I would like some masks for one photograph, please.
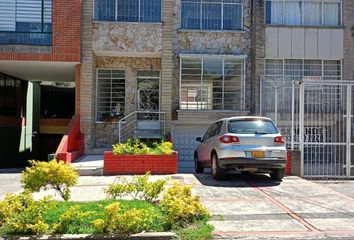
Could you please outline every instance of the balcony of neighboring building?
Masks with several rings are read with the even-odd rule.
[[[344,31],[342,16],[342,0],[311,0],[283,1],[267,0],[265,3],[265,36],[266,58],[300,58],[323,59],[343,59]]]
[[[93,40],[92,44],[94,53],[98,56],[140,57],[161,57],[162,41],[161,4],[162,0],[134,0],[129,2],[120,0],[109,1],[103,0],[94,0],[93,31]]]

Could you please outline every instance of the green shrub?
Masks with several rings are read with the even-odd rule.
[[[172,187],[168,188],[160,202],[163,212],[166,214],[168,223],[173,226],[186,226],[198,220],[201,220],[209,217],[210,215],[206,208],[203,207],[200,202],[198,197],[192,195],[191,188],[190,186],[183,186],[175,183]]]
[[[113,148],[112,152],[116,155],[123,154],[131,155],[132,154],[153,154],[157,155],[166,154],[172,154],[173,152],[173,147],[172,143],[168,142],[158,142],[148,143],[150,142],[145,143],[141,141],[138,139],[128,139],[127,142],[123,143],[119,143],[112,146]]]
[[[112,203],[105,208],[106,219],[97,219],[91,222],[95,228],[97,233],[114,233],[124,237],[128,236],[132,234],[141,232],[145,231],[160,230],[164,229],[156,229],[155,222],[162,221],[155,213],[146,209],[130,209],[122,212],[119,203]]]
[[[33,192],[37,192],[42,189],[46,189],[51,188],[57,191],[62,198],[66,201],[70,199],[70,190],[69,188],[77,184],[78,178],[78,174],[75,169],[71,166],[61,161],[57,162],[55,159],[49,162],[43,162],[31,160],[30,163],[31,167],[27,167],[25,171],[21,175],[21,181],[23,185],[24,183],[24,188],[29,190]]]
[[[48,230],[49,226],[45,222],[43,216],[47,211],[55,206],[55,202],[50,199],[50,197],[46,197],[41,200],[37,201],[34,200],[32,194],[27,191],[21,193],[16,195],[12,194],[6,196],[4,200],[0,202],[0,233],[5,235],[22,234],[43,234]]]
[[[82,225],[84,225],[85,221],[86,218],[90,217],[93,213],[94,212],[85,212],[80,210],[80,206],[76,205],[72,206],[63,213],[59,218],[59,222],[53,225],[53,232],[56,233],[79,233],[79,229],[80,230]]]
[[[113,199],[121,198],[128,195],[135,199],[140,199],[152,203],[157,200],[161,193],[164,189],[166,184],[166,179],[162,179],[154,181],[149,181],[150,177],[150,173],[146,173],[145,175],[141,176],[134,176],[132,180],[133,181],[129,181],[125,178],[121,178],[119,183],[114,183],[110,185],[105,190],[106,193],[110,194]]]

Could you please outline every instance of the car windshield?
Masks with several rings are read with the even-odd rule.
[[[274,134],[279,133],[277,129],[271,121],[259,119],[244,119],[240,120],[233,120],[229,121],[228,126],[228,130],[230,133],[249,134]]]

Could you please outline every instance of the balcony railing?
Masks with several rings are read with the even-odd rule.
[[[0,32],[0,44],[12,44],[27,45],[31,45],[48,46],[52,45],[52,33],[34,32]]]

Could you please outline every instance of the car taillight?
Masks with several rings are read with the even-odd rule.
[[[224,136],[222,136],[219,138],[220,142],[226,144],[235,143],[239,143],[240,141],[238,137],[236,136],[222,135]]]
[[[278,136],[274,138],[274,142],[276,143],[283,144],[285,143],[285,140],[283,136]]]

